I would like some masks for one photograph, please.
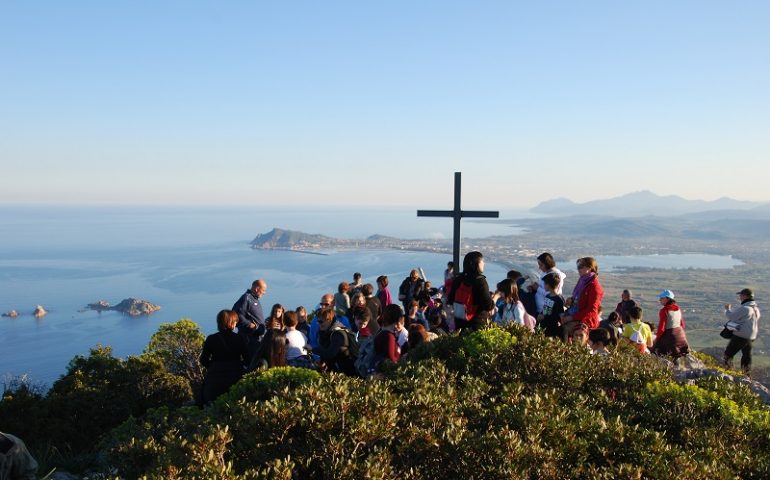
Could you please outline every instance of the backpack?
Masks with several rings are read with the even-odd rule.
[[[461,280],[457,282],[459,284],[455,293],[454,304],[454,314],[455,318],[471,321],[475,316],[477,308],[473,300],[472,290],[472,286]]]
[[[634,329],[632,323],[631,326],[632,333],[629,338],[632,343],[636,344],[640,352],[643,353],[647,350],[645,337],[642,333],[642,328],[640,325],[639,329]]]
[[[525,310],[524,315],[523,322],[524,320],[524,326],[530,330],[530,331],[534,331],[537,321],[535,317],[531,315]]]
[[[357,358],[359,354],[359,343],[356,337],[356,334],[349,329],[344,327],[335,329],[335,332],[342,332],[345,338],[342,350],[348,358],[353,359]]]
[[[374,335],[365,339],[360,343],[360,347],[357,358],[355,362],[355,367],[359,376],[366,378],[376,372],[382,360],[381,356],[375,351],[374,344]]]
[[[500,316],[502,323],[512,322],[518,324],[515,313],[515,308],[522,303],[520,302],[517,304],[507,304],[504,306]],[[537,321],[535,317],[526,312],[522,304],[522,308],[524,311],[522,321],[522,325],[532,331],[534,332]]]

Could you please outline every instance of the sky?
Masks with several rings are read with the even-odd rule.
[[[451,208],[453,171],[463,172],[463,208],[527,208],[560,196],[580,202],[642,190],[706,201],[725,196],[743,200],[770,201],[764,179],[770,177],[770,1],[598,1],[280,1],[0,1],[0,204],[344,206]]]

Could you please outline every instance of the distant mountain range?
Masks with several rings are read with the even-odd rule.
[[[661,196],[649,191],[640,191],[608,199],[595,200],[583,203],[577,203],[565,198],[559,198],[543,202],[530,210],[535,213],[564,216],[577,215],[595,215],[620,217],[655,216],[674,216],[701,212],[720,211],[738,211],[757,210],[763,213],[770,212],[770,204],[746,201],[741,201],[725,197],[713,201],[695,200],[688,200],[675,195]]]

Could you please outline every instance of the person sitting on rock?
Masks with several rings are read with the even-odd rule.
[[[658,295],[659,301],[662,307],[659,313],[659,322],[654,343],[651,352],[657,355],[666,355],[678,358],[689,354],[689,347],[684,329],[685,325],[681,310],[674,299],[674,293],[669,290],[665,290]]]

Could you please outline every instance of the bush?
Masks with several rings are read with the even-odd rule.
[[[205,339],[197,323],[184,317],[175,323],[164,323],[160,325],[158,331],[153,334],[148,345],[144,350],[145,355],[156,357],[163,363],[168,372],[186,378],[190,383],[192,391],[199,389],[203,381],[203,370],[199,360],[202,350],[202,346]]]
[[[703,380],[694,385],[675,384],[667,367],[623,344],[610,357],[592,357],[584,347],[568,345],[513,327],[479,331],[465,337],[449,336],[421,346],[379,380],[365,380],[287,367],[247,375],[210,407],[201,410],[171,406],[147,410],[156,397],[143,390],[137,414],[112,431],[100,447],[121,478],[325,479],[373,478],[377,479],[514,478],[670,478],[673,472],[680,478],[767,478],[770,474],[770,410],[742,386]],[[92,354],[94,358],[80,359],[68,374],[81,383],[77,392],[110,384],[98,377],[88,382],[76,376],[79,371],[118,371],[129,366],[104,354]],[[142,364],[146,376],[153,364]]]
[[[318,380],[322,376],[316,371],[303,368],[284,366],[250,373],[246,375],[225,394],[219,397],[216,401],[219,409],[225,404],[235,403],[244,398],[248,401],[267,400],[274,394],[284,389],[293,389],[301,385]]]

